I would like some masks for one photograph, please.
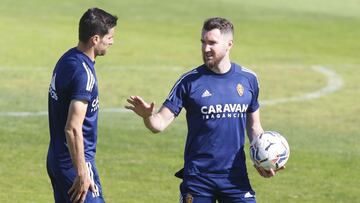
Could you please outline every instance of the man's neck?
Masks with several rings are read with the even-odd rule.
[[[95,55],[93,47],[89,45],[82,42],[79,42],[76,48],[78,50],[82,52],[86,55],[93,61],[95,61]]]
[[[218,65],[209,69],[216,73],[219,74],[223,74],[228,72],[231,68],[231,63],[229,59],[225,59],[219,62],[221,63],[217,64]]]

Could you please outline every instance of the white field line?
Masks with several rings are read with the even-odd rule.
[[[0,116],[6,117],[22,117],[39,116],[47,116],[48,114],[48,112],[46,111],[39,111],[35,112],[0,112]],[[100,109],[100,112],[111,113],[126,113],[131,112],[131,111],[124,108],[103,108],[105,109]]]
[[[303,95],[285,98],[274,99],[261,101],[261,105],[275,105],[283,103],[292,102],[296,102],[315,99],[320,97],[324,95],[332,93],[338,90],[343,86],[343,79],[332,70],[321,66],[313,66],[312,69],[317,72],[321,73],[327,77],[327,85],[321,89],[320,89],[316,91],[303,94]]]
[[[260,102],[262,106],[275,105],[290,102],[302,102],[302,101],[315,99],[320,97],[334,92],[340,89],[343,85],[343,81],[341,77],[337,73],[330,69],[320,66],[313,66],[312,68],[313,70],[322,74],[326,76],[327,80],[327,85],[319,90],[312,92],[306,93],[302,95],[292,97],[275,99],[265,100]],[[46,116],[48,111],[39,111],[37,112],[0,112],[0,116],[5,117],[20,117],[41,116]],[[123,108],[105,108],[100,110],[100,112],[109,113],[127,113],[132,111]]]

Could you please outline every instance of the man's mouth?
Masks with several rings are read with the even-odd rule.
[[[213,58],[213,54],[209,53],[206,53],[205,56],[206,59],[212,59]]]

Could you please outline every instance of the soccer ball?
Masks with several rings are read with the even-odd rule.
[[[288,143],[284,137],[277,132],[271,131],[266,131],[256,138],[251,142],[250,151],[250,156],[254,164],[257,166],[263,167],[266,171],[271,169],[275,170],[280,168],[285,165],[289,157],[290,153],[290,149]]]

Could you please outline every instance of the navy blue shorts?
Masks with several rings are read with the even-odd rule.
[[[64,168],[50,167],[48,163],[47,169],[49,177],[50,177],[54,193],[55,203],[71,203],[70,198],[68,191],[71,187],[76,176],[75,170],[73,167],[69,168]],[[105,202],[102,195],[102,190],[98,173],[96,168],[95,163],[90,162],[86,162],[87,168],[90,175],[91,180],[93,180],[95,184],[95,187],[98,191],[95,193],[88,190],[85,201],[85,203],[103,203]]]
[[[215,203],[217,199],[218,203],[256,203],[255,194],[250,185],[248,177],[209,177],[201,175],[192,175],[190,176],[185,176],[180,186],[180,203]]]

